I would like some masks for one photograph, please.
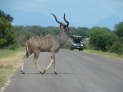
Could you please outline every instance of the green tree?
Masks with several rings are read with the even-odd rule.
[[[26,31],[17,31],[15,32],[16,38],[16,42],[17,46],[25,46],[25,42],[34,35],[30,32]]]
[[[0,9],[0,48],[2,48],[15,43],[15,35],[14,35],[14,32],[11,24],[12,19],[14,18],[10,17],[10,15],[9,15],[9,18],[7,14],[6,14],[2,11],[2,14]],[[12,18],[12,19],[11,19]]]
[[[4,11],[0,10],[0,17],[2,17],[6,19],[10,22],[14,21],[13,20],[13,16],[12,18],[8,13],[7,15]]]
[[[110,52],[114,52],[119,54],[123,54],[123,44],[119,42],[114,42],[110,49]]]
[[[72,27],[70,28],[71,34],[72,35],[80,35],[78,36],[88,37],[89,35],[89,29],[85,27],[81,27],[75,28],[76,27]]]
[[[116,24],[115,28],[115,32],[118,36],[119,38],[123,37],[123,22],[118,23],[120,24]]]
[[[93,46],[91,47],[98,50],[102,50],[105,51],[109,49],[116,40],[117,42],[118,37],[112,32],[111,33],[108,29],[107,31],[107,28],[105,28],[95,27],[91,29],[90,34],[90,41],[89,41],[91,46]]]
[[[123,42],[123,22],[121,22],[115,25],[115,32],[118,37],[119,37],[119,40],[122,44]]]

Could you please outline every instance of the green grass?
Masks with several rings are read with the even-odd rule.
[[[114,58],[118,59],[123,60],[123,54],[120,55],[115,53],[106,52],[94,50],[86,49],[87,50],[83,50],[85,51],[83,52],[90,53],[103,56]]]
[[[14,69],[13,66],[0,66],[0,88],[3,87],[3,86],[8,79],[10,77],[13,70]]]
[[[4,49],[0,49],[0,88],[4,86],[7,81],[18,67],[19,67],[20,63],[18,62],[24,55],[24,51],[25,53],[24,48],[18,48],[14,50]]]
[[[10,57],[16,54],[17,52],[24,51],[25,48],[23,47],[19,48],[18,48],[14,50],[4,49],[0,49],[0,60],[1,58]]]

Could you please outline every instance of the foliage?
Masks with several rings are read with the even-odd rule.
[[[110,45],[111,47],[113,43],[118,40],[118,37],[112,32],[111,32],[105,28],[95,27],[91,29],[90,36],[90,43],[92,47],[93,48],[97,50],[101,50],[105,51],[109,49]]]
[[[12,18],[8,13],[7,15],[4,11],[0,10],[0,17],[2,17],[9,21],[10,22],[14,21],[13,20],[13,16]]]
[[[120,24],[116,24],[115,28],[115,32],[118,36],[119,38],[123,37],[123,22],[118,23]]]
[[[8,46],[8,49],[13,50],[14,50],[18,47],[17,46],[16,44],[12,44]]]
[[[14,32],[12,27],[11,22],[13,19],[10,15],[4,13],[4,12],[0,10],[0,48],[6,47],[10,45],[15,43],[15,37]]]
[[[48,26],[48,27],[34,26],[16,26],[14,27],[15,31],[23,31],[21,30],[26,31],[33,33],[34,35],[43,36],[48,35],[46,34],[58,35],[61,30],[57,27]],[[90,35],[88,34],[89,32],[88,33],[89,30],[89,29],[84,27],[80,27],[76,28],[75,27],[71,27],[70,30],[71,35],[78,35],[87,37]]]
[[[72,27],[70,28],[71,34],[72,35],[77,35],[85,37],[89,37],[89,29],[85,27],[80,27],[76,28]]]
[[[26,31],[15,31],[16,39],[16,43],[18,47],[21,46],[25,46],[25,42],[34,35],[30,32]]]
[[[123,42],[123,37],[120,37],[119,40],[122,44]]]
[[[70,49],[71,45],[72,45],[70,41],[69,41],[65,42],[65,43],[62,48],[69,49]]]
[[[50,34],[57,35],[60,31],[60,29],[56,27],[50,27],[52,26],[47,27],[35,26],[16,26],[14,27],[15,31],[21,32],[19,31],[24,31],[32,33],[33,35],[40,36],[44,36],[50,33]]]
[[[123,54],[123,44],[119,42],[116,42],[111,46],[110,51],[110,52],[114,52],[119,54]]]
[[[49,27],[34,26],[14,26],[14,30],[16,33],[16,41],[18,46],[24,46],[25,45],[25,41],[26,41],[33,36],[44,36],[48,34],[57,35],[58,35],[61,30],[57,27],[47,26]],[[80,35],[86,37],[90,36],[87,34],[89,34],[88,30],[89,32],[88,28],[79,28],[81,27],[77,28],[71,27],[70,29],[71,33],[70,31],[71,34],[69,35],[75,35],[73,34]]]

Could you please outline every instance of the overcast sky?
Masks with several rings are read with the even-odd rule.
[[[53,13],[55,13],[58,17],[60,21],[63,21],[63,14],[65,11],[67,19],[70,21],[70,26],[81,27],[87,27],[100,26],[104,26],[109,28],[113,28],[116,23],[123,21],[123,0],[0,0],[0,9],[4,10],[7,14],[8,13],[15,18],[14,19],[13,24],[16,25],[32,25],[51,26],[57,26],[53,18],[50,14]]]

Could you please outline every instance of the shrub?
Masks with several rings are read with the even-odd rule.
[[[11,44],[13,45],[9,45],[8,48],[8,49],[13,50],[14,50],[18,47],[17,46],[16,44]]]
[[[67,43],[66,41],[62,48],[69,49],[70,49],[71,46],[71,42],[67,41]]]
[[[6,39],[0,38],[0,45],[3,45],[7,42]]]
[[[121,22],[115,25],[115,32],[118,36],[119,38],[123,37],[123,22]]]
[[[8,18],[7,20],[5,16],[0,16],[0,48],[8,47],[10,45],[15,43],[15,33],[14,35],[15,31],[14,33],[13,28],[11,22],[11,20],[10,22]],[[0,9],[0,11],[1,11],[1,10]]]
[[[120,40],[121,43],[123,43],[123,37],[121,37]]]
[[[91,30],[90,34],[90,38],[89,42],[92,48],[96,49],[97,50],[101,50],[106,51],[111,47],[114,42],[118,40],[117,34],[116,36],[113,32],[111,32],[104,28],[96,27],[92,29]]]
[[[111,46],[110,51],[110,52],[114,52],[118,54],[123,54],[123,44],[119,43],[121,42],[116,42]]]

